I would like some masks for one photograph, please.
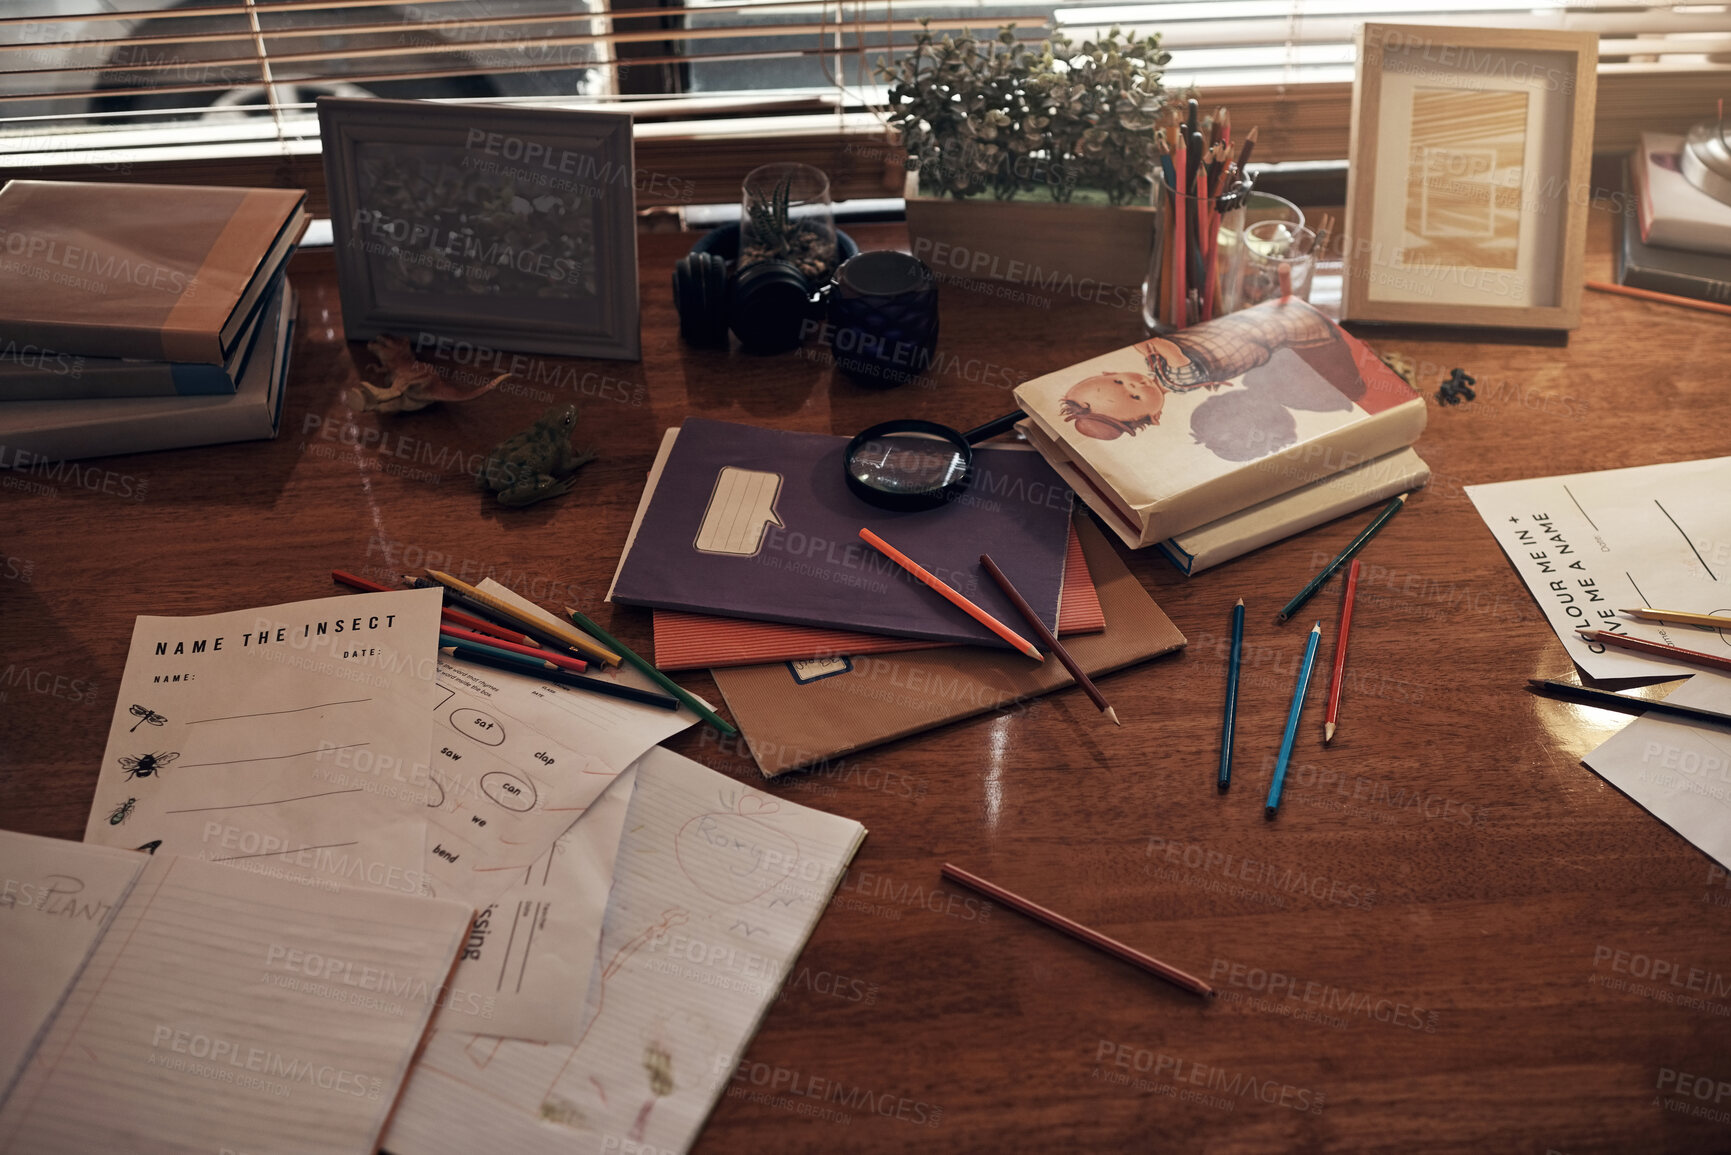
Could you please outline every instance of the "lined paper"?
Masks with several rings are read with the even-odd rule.
[[[334,890],[266,877],[188,858],[151,856],[0,1110],[0,1152],[42,1155],[124,1152],[348,1153],[370,1155],[473,914],[460,903],[344,887]]]

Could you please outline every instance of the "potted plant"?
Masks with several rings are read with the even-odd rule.
[[[1160,78],[1168,58],[1156,34],[1139,39],[1113,28],[1105,38],[1080,45],[1058,32],[1036,49],[1016,39],[1012,24],[988,41],[969,36],[935,38],[923,29],[910,52],[879,72],[889,82],[889,122],[898,130],[907,165],[907,219],[914,252],[942,275],[1005,280],[1087,294],[1089,281],[1100,287],[1137,288],[1144,277],[1153,227],[1149,175],[1156,165],[1154,130],[1166,97]]]

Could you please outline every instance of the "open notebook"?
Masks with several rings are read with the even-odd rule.
[[[50,944],[48,923],[67,914],[44,905],[6,908],[8,953],[22,943],[62,991],[0,1103],[0,1152],[33,1155],[171,1151],[371,1154],[471,921],[472,908],[455,902],[277,878],[189,858],[141,855],[9,834],[0,849],[8,879],[57,875],[62,897],[76,884],[108,910],[87,920],[88,948],[63,938]],[[137,873],[129,880],[116,852],[134,857]]]

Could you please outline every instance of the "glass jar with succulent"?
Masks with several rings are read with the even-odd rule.
[[[813,291],[829,280],[837,265],[837,243],[828,179],[823,171],[804,164],[786,162],[762,166],[749,173],[743,182],[739,256],[740,270],[767,259],[786,261],[798,269]]]
[[[1109,205],[1148,204],[1151,191],[1149,175],[1156,163],[1153,131],[1166,96],[1160,80],[1169,55],[1161,49],[1158,33],[1139,38],[1114,28],[1104,38],[1076,43],[1058,31],[1036,49],[1016,37],[1013,25],[1005,25],[991,41],[965,34],[938,39],[923,27],[912,49],[890,68],[879,60],[878,75],[889,82],[888,120],[899,131],[909,169],[918,171],[920,193],[959,199],[989,194],[1000,200],[1029,197]]]

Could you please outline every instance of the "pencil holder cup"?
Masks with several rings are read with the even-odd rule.
[[[1143,290],[1143,320],[1148,330],[1159,333],[1171,332],[1217,315],[1222,267],[1218,259],[1218,239],[1223,229],[1239,229],[1246,197],[1252,192],[1247,182],[1237,183],[1213,196],[1184,195],[1160,174],[1154,176],[1155,226]]]
[[[1279,220],[1265,220],[1245,228],[1240,235],[1240,245],[1225,279],[1221,313],[1232,312],[1270,300],[1292,298],[1308,301],[1315,268],[1315,234],[1306,227]]]
[[[1217,301],[1213,315],[1220,316],[1235,309],[1224,301],[1224,287],[1236,274],[1236,262],[1240,259],[1243,231],[1265,221],[1280,221],[1296,227],[1303,227],[1307,223],[1302,210],[1291,201],[1273,194],[1252,189],[1248,193],[1239,211],[1223,215],[1217,239],[1216,265],[1221,282],[1222,299]]]
[[[884,250],[861,253],[845,261],[837,271],[829,294],[826,338],[836,366],[859,385],[882,388],[900,385],[917,378],[931,365],[938,336],[937,277],[922,261],[899,251]]]

